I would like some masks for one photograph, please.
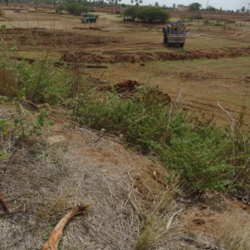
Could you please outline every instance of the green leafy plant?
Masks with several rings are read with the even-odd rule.
[[[191,22],[195,19],[195,15],[193,14],[192,14],[188,17],[188,21]]]
[[[188,124],[185,128],[185,133],[172,136],[168,149],[168,154],[165,156],[168,167],[177,171],[183,179],[185,179],[190,186],[197,190],[203,190],[206,188],[218,190],[225,190],[232,182],[233,177],[235,173],[233,167],[228,160],[228,156],[231,150],[231,143],[228,137],[218,129],[213,126],[205,127],[194,127]]]
[[[114,91],[102,93],[95,91],[91,91],[86,95],[77,97],[74,102],[77,108],[75,113],[81,123],[103,132],[116,134],[128,145],[135,146],[143,152],[146,153],[153,151],[160,156],[167,169],[174,170],[191,189],[203,191],[207,188],[221,191],[225,191],[230,187],[231,192],[239,183],[239,179],[243,179],[243,173],[245,174],[247,155],[241,139],[234,140],[234,148],[238,150],[232,156],[232,137],[215,126],[212,122],[212,118],[207,118],[203,116],[190,119],[185,114],[178,106],[166,105],[166,99],[158,92],[146,86],[141,86],[137,88],[136,93],[128,98],[124,98]],[[235,177],[241,175],[236,182]],[[241,116],[238,120],[242,120]]]
[[[71,14],[80,16],[79,15],[83,12],[89,12],[89,8],[88,8],[77,3],[72,3],[65,5],[65,10],[69,12]]]
[[[72,82],[72,78],[70,74],[62,68],[58,68],[54,66],[54,61],[48,59],[49,51],[43,60],[37,60],[32,64],[31,64],[24,60],[20,61],[14,61],[9,59],[10,52],[8,48],[7,44],[3,43],[1,45],[2,55],[7,59],[0,62],[0,67],[8,72],[14,76],[15,82],[12,88],[16,88],[15,89],[16,96],[26,99],[36,104],[43,103],[48,103],[52,105],[57,104],[65,97],[69,94]],[[17,47],[14,44],[11,50],[11,54],[18,55]]]
[[[136,18],[137,19],[140,21],[149,23],[153,23],[157,22],[160,23],[164,23],[168,21],[170,17],[170,14],[162,9],[161,8],[146,6],[129,6],[123,11],[123,15],[126,16],[131,16],[134,22]]]
[[[209,19],[205,19],[207,18],[203,19],[203,24],[205,25],[209,25],[210,23]]]

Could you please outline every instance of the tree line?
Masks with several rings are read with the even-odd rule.
[[[170,14],[164,10],[160,8],[153,7],[147,6],[129,6],[123,11],[123,15],[126,16],[130,16],[134,22],[136,20],[147,23],[166,23],[170,18]]]
[[[227,10],[227,11],[222,9],[222,7],[218,9],[212,6],[207,6],[206,8],[202,8],[202,5],[200,3],[196,2],[193,3],[189,5],[189,10],[196,11],[211,11],[228,12],[235,12],[232,10]],[[245,11],[249,13],[249,8],[247,11],[244,6],[240,9],[236,10],[236,13],[242,12],[246,12]]]

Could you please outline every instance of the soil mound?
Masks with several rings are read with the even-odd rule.
[[[137,93],[139,85],[140,86],[144,86],[145,84],[139,82],[134,80],[127,80],[113,85],[103,86],[103,82],[100,82],[101,85],[100,90],[103,91],[103,90],[108,91],[112,91],[114,88],[117,93],[118,93],[120,97],[126,99],[131,97],[136,93]],[[148,93],[155,97],[155,99],[159,99],[156,97],[159,97],[163,99],[166,103],[167,105],[171,103],[171,97],[166,93],[164,93],[157,88],[151,88],[150,92]]]
[[[183,60],[206,59],[212,59],[229,58],[233,58],[241,56],[245,57],[250,55],[250,47],[244,47],[242,48],[226,48],[214,50],[203,50],[193,49],[186,52],[188,53],[167,53],[163,52],[147,53],[122,53],[124,54],[109,52],[111,53],[105,53],[105,55],[101,53],[97,54],[92,54],[81,52],[76,52],[72,54],[67,53],[63,54],[61,60],[65,62],[74,62],[72,61],[80,62],[84,61],[88,63],[120,63],[124,62],[135,63],[141,63],[151,61],[174,61]]]

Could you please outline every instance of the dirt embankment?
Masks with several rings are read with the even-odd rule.
[[[41,28],[15,28],[13,29],[0,30],[0,34],[5,42],[11,42],[14,40],[16,41],[19,51],[29,50],[35,46],[36,50],[38,48],[42,49],[53,48],[53,51],[60,51],[66,47],[74,48],[75,50],[80,51],[88,47],[104,46],[116,43],[120,43],[123,38],[111,37],[104,37],[96,35],[89,34],[88,31],[84,32],[74,32],[55,30],[49,30]],[[95,27],[90,27],[86,30],[94,30],[103,31]]]
[[[119,63],[123,62],[136,63],[152,61],[172,61],[183,60],[206,59],[212,59],[229,58],[233,58],[241,56],[245,57],[250,55],[250,47],[244,47],[242,48],[225,48],[213,50],[207,50],[195,49],[189,50],[186,54],[182,53],[167,53],[163,52],[147,53],[120,53],[110,52],[95,54],[89,54],[82,52],[77,52],[73,54],[67,53],[62,56],[61,60],[65,62],[82,62],[84,61],[90,63]]]

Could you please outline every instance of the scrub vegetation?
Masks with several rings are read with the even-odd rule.
[[[58,249],[135,249],[139,250],[154,249],[179,249],[191,247],[217,249],[249,249],[249,216],[241,211],[249,209],[239,204],[241,216],[237,219],[235,213],[216,213],[221,207],[219,201],[242,191],[242,201],[250,190],[250,151],[249,128],[247,124],[248,107],[247,92],[240,110],[224,107],[225,100],[235,99],[239,109],[242,98],[235,89],[226,89],[237,84],[237,89],[250,84],[248,68],[241,65],[244,61],[246,66],[250,54],[248,47],[237,48],[233,47],[223,48],[224,39],[214,52],[199,49],[165,48],[155,37],[163,38],[157,23],[165,22],[170,18],[166,11],[161,17],[160,8],[134,6],[125,10],[123,15],[148,24],[122,22],[122,16],[106,15],[100,23],[83,25],[78,18],[69,18],[73,24],[68,32],[42,28],[11,28],[7,25],[1,25],[0,58],[0,160],[1,193],[10,205],[10,215],[1,210],[0,240],[4,242],[0,248],[7,249],[40,249],[57,223],[69,208],[81,201],[91,201],[90,213],[87,218],[77,217],[66,228]],[[177,76],[184,82],[189,79],[194,86],[212,88],[212,77],[216,78],[217,92],[204,96],[209,100],[206,108],[212,106],[212,100],[221,98],[217,108],[230,122],[229,126],[222,126],[204,112],[188,110],[188,104],[195,106],[189,99],[182,100],[184,87],[180,87],[176,94],[168,88],[173,83],[175,90]],[[67,140],[53,144],[49,143],[52,127],[56,135],[62,133]],[[200,46],[212,45],[201,37],[193,40],[193,48],[202,40]],[[206,230],[201,238],[197,233],[204,223],[204,230],[212,228],[218,222],[213,232]],[[138,80],[141,73],[145,79],[151,78],[150,85]],[[168,84],[163,92],[159,86],[163,78]],[[122,29],[112,26],[119,19]],[[130,80],[124,80],[125,71],[129,73]],[[223,218],[228,215],[228,223],[223,226]],[[223,89],[227,99],[218,94]],[[199,30],[195,29],[188,34],[197,34]],[[79,15],[74,10],[71,4],[72,14]],[[63,19],[64,15],[52,15]],[[137,45],[142,51],[134,51]],[[196,99],[195,91],[190,94]],[[212,193],[208,200],[203,198]],[[199,28],[207,28],[199,23]],[[217,30],[222,27],[213,25]],[[27,58],[29,51],[32,58]],[[213,205],[206,205],[203,200]],[[58,12],[63,11],[59,5]],[[192,206],[194,210],[191,218]]]
[[[129,6],[123,11],[123,15],[126,16],[130,16],[134,22],[136,20],[143,22],[148,23],[166,23],[170,18],[170,14],[162,9],[161,8],[146,6]]]

